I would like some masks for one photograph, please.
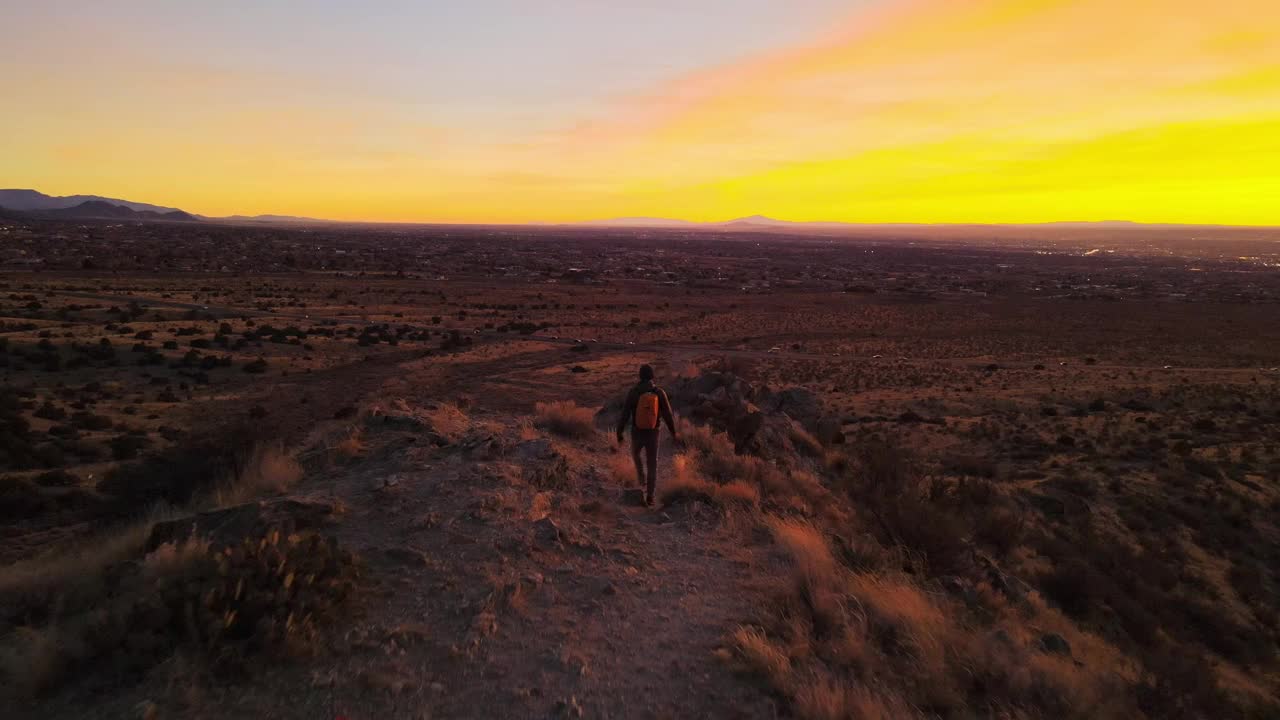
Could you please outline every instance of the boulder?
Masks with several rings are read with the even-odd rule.
[[[1071,647],[1067,640],[1060,635],[1055,633],[1046,633],[1041,636],[1039,640],[1040,648],[1044,653],[1071,656]]]
[[[554,459],[558,453],[554,449],[549,439],[543,438],[538,438],[522,442],[515,446],[514,451],[517,459],[521,461],[541,461]]]
[[[788,388],[769,395],[760,399],[761,407],[766,411],[772,413],[783,413],[798,421],[808,429],[813,430],[822,416],[822,409],[821,404],[817,396],[809,390],[802,388]]]
[[[267,531],[274,529],[286,534],[298,531],[318,529],[333,518],[338,512],[337,504],[328,500],[301,498],[279,498],[254,502],[199,514],[175,520],[158,522],[153,526],[146,545],[148,552],[166,543],[184,541],[192,537],[201,537],[209,541],[215,549],[239,543],[245,537],[257,536]]]
[[[746,405],[725,418],[725,430],[734,444],[737,452],[745,452],[753,442],[765,423],[765,415],[752,405]]]

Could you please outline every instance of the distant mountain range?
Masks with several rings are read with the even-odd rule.
[[[230,222],[275,223],[327,223],[335,221],[305,217],[269,214],[262,214],[253,216],[237,215],[221,217],[213,217],[197,216],[203,219]]]
[[[218,218],[196,215],[179,209],[120,199],[91,195],[52,196],[30,189],[0,189],[0,215],[9,216],[75,220],[88,219],[104,219],[141,221],[148,220],[190,222],[209,220],[225,222],[282,223],[327,222],[310,218],[276,215],[245,216],[241,215]]]
[[[101,203],[140,212],[162,213],[182,212],[176,208],[92,195],[49,196],[34,190],[26,189],[0,189],[0,207],[20,211],[55,211],[72,209],[87,203],[99,203],[99,205],[91,205],[90,209],[101,208]]]
[[[754,215],[725,221],[701,222],[655,217],[627,217],[577,223],[573,225],[592,227],[716,229],[740,231],[776,231],[785,230],[808,231],[832,231],[866,229],[952,227],[982,227],[986,225],[977,223],[952,223],[938,224],[916,223],[851,223],[824,221],[793,221],[781,220],[761,215]],[[1090,228],[1123,227],[1136,227],[1140,224],[1127,221],[1100,221],[1096,222],[1055,222],[1026,224],[1038,227]],[[1022,224],[999,224],[991,226],[1016,227]]]
[[[629,217],[561,224],[562,227],[705,230],[710,231],[762,232],[852,236],[904,232],[957,236],[975,233],[1012,234],[1034,228],[1051,230],[1058,229],[1075,233],[1130,229],[1184,228],[1188,227],[1221,228],[1230,226],[1159,224],[1147,224],[1122,221],[1026,223],[1022,224],[946,223],[854,223],[819,221],[786,221],[759,214],[720,222],[702,222],[656,217]],[[269,214],[252,216],[238,215],[219,217],[201,216],[175,208],[93,195],[50,196],[31,189],[0,189],[0,218],[35,218],[81,220],[95,219],[143,221],[212,222],[253,224],[303,224],[332,223],[336,221],[304,217]],[[551,227],[557,223],[536,224]]]

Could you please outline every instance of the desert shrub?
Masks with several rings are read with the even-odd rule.
[[[96,431],[109,430],[112,426],[112,421],[108,417],[91,413],[87,411],[78,411],[73,413],[70,419],[71,424],[78,428],[85,430]]]
[[[1072,558],[1055,565],[1054,569],[1041,578],[1040,587],[1055,604],[1074,617],[1083,618],[1098,605],[1101,599],[1108,591],[1111,582],[1079,558]]]
[[[48,401],[46,401],[32,413],[34,417],[55,421],[59,421],[66,418],[67,414],[65,410],[55,405]]]
[[[785,466],[749,453],[738,453],[728,435],[701,425],[687,425],[681,434],[686,455],[694,465],[698,474],[705,480],[718,487],[740,482],[757,490],[761,501],[772,507],[809,512],[828,503],[829,493],[814,473],[795,465]]]
[[[537,488],[545,490],[564,490],[573,486],[574,482],[570,466],[567,459],[563,455],[556,453],[550,458],[527,465],[523,469],[522,474],[527,483]]]
[[[111,450],[113,458],[117,460],[130,460],[136,458],[140,450],[150,445],[150,440],[145,436],[130,434],[123,434],[112,439],[108,444]]]
[[[1026,530],[1026,519],[1015,510],[1004,508],[994,508],[987,512],[980,512],[975,514],[973,534],[975,540],[995,550],[1001,555],[1007,555],[1022,543]]]
[[[594,415],[590,409],[580,407],[572,401],[557,401],[548,403],[536,403],[534,425],[564,437],[575,439],[588,439],[596,433]]]
[[[38,515],[50,508],[51,503],[38,487],[23,479],[8,477],[2,477],[0,481],[0,521],[9,522],[15,522],[30,517]]]
[[[97,485],[99,491],[116,497],[126,505],[134,507],[159,500],[180,506],[201,493],[211,492],[220,485],[235,483],[262,443],[269,442],[274,433],[271,428],[256,424],[234,424],[212,429],[140,460],[123,464],[109,471]]]
[[[963,495],[951,492],[956,486],[926,481],[908,454],[892,441],[874,440],[862,444],[854,457],[851,472],[842,479],[845,491],[857,507],[874,518],[876,530],[885,542],[903,546],[920,555],[931,572],[942,574],[959,571],[968,561],[967,541],[972,531],[965,517],[955,510],[954,505],[963,501]]]
[[[1190,719],[1205,717],[1225,718],[1242,717],[1216,682],[1213,668],[1203,654],[1188,653],[1171,647],[1151,655],[1145,664],[1148,673],[1136,687],[1136,700],[1139,707],[1151,718]]]
[[[297,483],[303,476],[303,469],[294,458],[286,453],[279,442],[256,445],[236,474],[229,481],[225,481],[215,490],[215,504],[222,507],[244,503],[254,498],[281,494]]]
[[[83,668],[108,664],[120,675],[134,678],[184,645],[202,653],[217,668],[239,668],[257,655],[287,655],[315,650],[321,626],[336,619],[348,599],[353,595],[360,573],[357,557],[339,548],[335,540],[312,533],[285,534],[270,528],[224,548],[211,549],[207,542],[192,539],[179,545],[162,545],[147,556],[107,568],[107,579],[80,599],[80,605],[61,604],[58,615],[39,623],[27,624],[0,643],[0,671],[11,686],[33,695],[50,690]]]

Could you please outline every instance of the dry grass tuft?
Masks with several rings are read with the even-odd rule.
[[[626,451],[620,450],[611,454],[606,461],[606,470],[609,478],[616,484],[623,487],[632,487],[638,484],[634,462]]]
[[[760,494],[757,488],[742,480],[735,480],[721,484],[707,480],[701,473],[698,463],[686,455],[676,455],[673,459],[673,472],[670,477],[660,480],[658,494],[663,503],[668,505],[696,500],[722,507],[753,508],[759,506]]]
[[[797,579],[803,587],[810,589],[835,587],[838,577],[839,567],[826,540],[820,531],[811,524],[802,520],[770,517],[766,522],[773,534],[775,541],[787,552],[793,563]]]
[[[849,594],[857,600],[866,611],[873,626],[891,632],[895,638],[896,647],[910,653],[917,662],[939,678],[945,677],[945,665],[947,646],[952,643],[953,624],[938,606],[914,584],[895,577],[866,574],[855,574],[848,580]]]
[[[762,501],[766,499],[780,506],[802,510],[831,504],[825,501],[830,495],[813,473],[799,469],[784,471],[772,463],[756,456],[738,454],[727,434],[714,432],[705,426],[689,426],[681,433],[688,456],[697,463],[698,470],[705,478],[715,484],[724,485],[739,481],[758,488]]]
[[[59,599],[67,600],[96,594],[107,568],[137,557],[144,546],[155,522],[177,518],[181,514],[169,508],[157,507],[141,520],[109,531],[69,548],[62,548],[14,563],[0,569],[0,605],[11,606],[50,605]]]
[[[215,502],[220,508],[244,503],[252,499],[268,495],[280,495],[295,485],[303,476],[302,467],[294,458],[286,453],[280,444],[255,449],[243,468],[230,484],[219,489],[215,495]]]
[[[590,409],[579,407],[574,401],[557,401],[548,403],[536,403],[534,425],[561,436],[574,439],[588,439],[596,434],[594,414]]]
[[[471,427],[471,420],[464,410],[455,404],[447,403],[440,403],[419,411],[426,423],[433,431],[451,442],[455,442],[465,434]]]
[[[152,578],[171,577],[187,573],[195,564],[202,561],[208,557],[210,546],[208,541],[196,537],[180,543],[169,542],[161,545],[144,557],[142,561],[142,570],[147,577]]]
[[[714,485],[703,478],[698,472],[696,467],[686,456],[678,455],[673,458],[673,471],[669,477],[660,479],[658,490],[658,496],[664,505],[669,505],[696,500],[708,503],[714,503]]]
[[[748,668],[762,677],[774,688],[783,692],[792,687],[793,683],[791,662],[785,650],[779,645],[771,640],[759,629],[744,627],[738,629],[733,636],[734,647]]]
[[[714,487],[713,496],[718,504],[725,506],[743,506],[754,507],[759,505],[760,499],[760,494],[757,488],[741,480]]]

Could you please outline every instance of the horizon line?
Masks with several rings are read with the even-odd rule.
[[[657,215],[631,215],[581,220],[543,221],[483,221],[340,219],[303,216],[277,212],[250,214],[239,212],[227,215],[208,215],[161,203],[114,198],[88,193],[73,193],[69,195],[50,195],[30,187],[9,187],[0,191],[30,191],[53,198],[83,196],[125,207],[127,203],[142,204],[186,213],[202,221],[251,221],[261,218],[277,218],[260,222],[278,224],[323,223],[327,224],[480,227],[607,227],[641,229],[663,229],[683,227],[689,229],[715,229],[736,224],[753,225],[759,229],[850,229],[884,227],[892,228],[1005,227],[1037,227],[1057,225],[1126,225],[1138,227],[1170,227],[1242,229],[1278,229],[1280,224],[1244,224],[1225,222],[1166,222],[1138,221],[1112,218],[1096,220],[1046,220],[1015,222],[982,220],[946,221],[891,221],[791,220],[763,213],[758,213],[718,220],[695,220]],[[38,212],[1,207],[19,213]]]

